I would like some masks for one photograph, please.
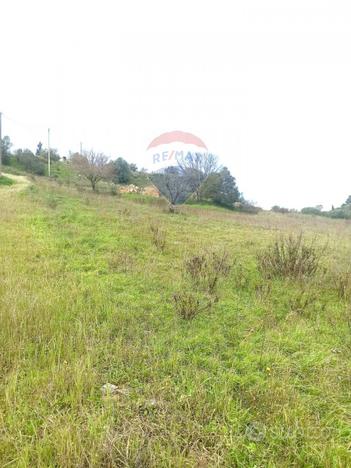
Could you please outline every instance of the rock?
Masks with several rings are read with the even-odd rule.
[[[105,396],[114,396],[119,395],[126,396],[126,397],[130,395],[130,389],[125,387],[118,387],[115,385],[110,383],[106,383],[101,387],[101,391],[104,397]]]
[[[101,391],[104,396],[109,395],[115,395],[117,392],[118,394],[118,387],[115,385],[110,383],[106,383],[101,387]]]

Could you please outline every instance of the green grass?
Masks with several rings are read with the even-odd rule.
[[[0,186],[10,186],[15,184],[15,182],[11,179],[5,176],[0,176]]]
[[[339,272],[348,269],[351,249],[351,225],[343,221],[266,213],[254,216],[207,208],[184,206],[179,214],[169,215],[162,205],[143,203],[130,197],[108,197],[41,182],[21,193],[7,193],[1,197],[0,252],[0,466],[213,467],[351,466],[350,425],[351,318],[349,301],[338,293]],[[176,315],[171,298],[183,288],[183,261],[198,250],[226,248],[235,264],[229,276],[220,283],[217,304],[188,322]],[[256,257],[279,233],[298,233],[302,230],[322,245],[329,242],[321,273],[303,282],[277,278],[266,281],[258,271]],[[161,250],[153,243],[150,226],[155,223],[166,233],[166,246]],[[102,396],[100,387],[109,381],[124,391],[110,398]]]

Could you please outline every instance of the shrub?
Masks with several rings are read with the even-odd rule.
[[[339,219],[351,219],[351,210],[349,206],[344,206],[346,207],[341,207],[330,211],[328,215],[330,218]]]
[[[215,294],[218,283],[221,278],[228,276],[231,269],[231,264],[229,260],[229,256],[227,251],[218,252],[214,251],[209,252],[204,252],[191,257],[185,261],[184,266],[185,274],[190,277],[195,286],[203,289],[211,294]]]
[[[319,268],[322,251],[316,248],[313,242],[309,244],[304,239],[302,233],[296,236],[292,235],[278,238],[265,250],[257,255],[258,267],[261,273],[267,278],[280,277],[298,278],[311,276],[315,274]]]
[[[11,157],[11,164],[27,172],[37,175],[45,175],[46,171],[47,164],[44,160],[39,157],[34,155],[30,150],[26,149],[22,150],[21,149],[16,151],[15,155]]]
[[[302,214],[311,215],[321,216],[325,215],[325,213],[321,211],[322,210],[316,207],[304,207],[306,208],[302,208],[301,212]]]
[[[166,232],[162,229],[160,225],[155,223],[151,223],[150,225],[150,229],[152,237],[152,241],[155,246],[156,246],[158,250],[162,251],[165,249],[166,241]]]
[[[262,211],[262,208],[261,208],[250,203],[246,201],[244,201],[240,202],[234,203],[234,210],[237,211],[244,213],[251,214],[257,214]]]
[[[274,205],[271,209],[272,212],[285,214],[290,212],[291,211],[287,208],[278,206],[279,205]]]
[[[202,297],[194,292],[182,291],[173,295],[173,300],[175,309],[178,315],[182,318],[186,320],[191,320],[195,317],[201,312],[210,308],[212,304],[211,299]]]
[[[15,182],[11,179],[7,177],[3,176],[0,176],[0,186],[10,186],[14,184]]]

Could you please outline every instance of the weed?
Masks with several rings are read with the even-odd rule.
[[[291,234],[285,237],[279,237],[264,251],[257,255],[258,267],[262,275],[269,279],[276,277],[286,277],[295,279],[304,277],[313,276],[318,270],[323,251],[315,246],[314,243],[307,243],[301,232],[298,236]]]
[[[164,251],[166,244],[166,233],[165,231],[159,224],[155,223],[151,223],[150,225],[150,229],[152,237],[152,242],[156,247],[159,251]]]
[[[229,260],[229,253],[224,249],[223,251],[205,251],[199,254],[192,256],[184,262],[184,268],[185,276],[189,277],[195,286],[199,287],[211,294],[215,294],[220,279],[229,275],[232,266]]]
[[[206,298],[202,295],[192,292],[182,291],[173,295],[174,306],[176,311],[180,317],[186,320],[191,320],[198,315],[202,311],[210,309],[212,305],[212,301],[210,298]]]
[[[267,282],[262,282],[257,284],[255,287],[255,291],[256,297],[260,302],[264,302],[271,296],[272,292],[272,285],[271,283],[266,281]]]
[[[127,252],[122,251],[114,254],[110,257],[108,261],[111,271],[126,273],[132,270],[134,265],[134,258]]]
[[[302,315],[311,305],[315,303],[318,298],[317,292],[312,291],[307,287],[303,287],[296,292],[289,300],[289,307],[291,311]]]

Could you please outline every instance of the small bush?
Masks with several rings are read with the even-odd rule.
[[[11,179],[7,177],[3,176],[0,176],[0,186],[10,186],[14,184],[15,182]]]
[[[193,292],[182,291],[173,295],[173,300],[176,312],[179,316],[185,320],[191,320],[195,317],[201,312],[210,308],[213,302],[208,298],[203,297]]]
[[[166,232],[162,229],[160,225],[155,223],[151,223],[150,225],[150,229],[152,237],[152,241],[158,250],[163,251],[164,251],[166,244]]]
[[[246,201],[242,202],[238,202],[234,203],[234,210],[237,211],[248,214],[257,214],[262,211],[262,208],[261,208],[250,203]]]
[[[269,279],[276,277],[298,278],[312,276],[316,273],[320,265],[322,251],[316,247],[313,243],[308,244],[304,239],[302,234],[297,236],[291,235],[284,237],[277,238],[268,248],[257,256],[258,267],[263,276]]]
[[[290,212],[291,211],[287,208],[278,206],[279,205],[274,205],[271,209],[271,211],[277,213],[286,214]]]
[[[322,210],[316,207],[304,207],[306,208],[302,208],[301,212],[302,214],[311,215],[320,216],[324,216],[325,214]]]
[[[191,257],[185,261],[184,266],[185,274],[190,277],[195,286],[203,289],[211,294],[215,293],[220,279],[229,275],[232,266],[229,260],[228,252],[225,251],[221,252],[211,251],[213,252],[204,252]]]

